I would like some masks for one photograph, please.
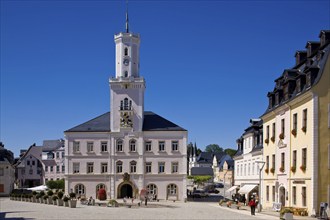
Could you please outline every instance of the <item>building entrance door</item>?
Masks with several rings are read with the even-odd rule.
[[[283,187],[281,187],[279,191],[279,197],[280,201],[279,201],[281,204],[283,208],[285,205],[285,188]]]
[[[131,185],[129,184],[125,184],[121,186],[120,191],[120,197],[118,198],[125,198],[125,197],[129,198],[133,198],[133,190]]]

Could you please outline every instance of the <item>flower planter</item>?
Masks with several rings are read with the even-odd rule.
[[[48,203],[46,204],[53,205],[53,203],[52,198],[48,198]]]
[[[64,201],[63,204],[64,202],[64,207],[69,207],[69,201]]]
[[[63,206],[63,202],[64,203],[62,199],[58,199],[57,202],[58,207],[59,206]]]
[[[76,208],[77,200],[70,200],[69,203],[69,207],[72,208]]]
[[[293,220],[293,213],[284,213],[283,218],[285,220]]]

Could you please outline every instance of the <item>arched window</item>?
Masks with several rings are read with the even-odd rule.
[[[154,184],[151,184],[147,185],[148,194],[151,195],[153,195],[153,198],[156,199],[156,197],[155,197],[157,194],[157,186]]]
[[[124,101],[124,110],[129,110],[129,105],[128,98],[125,98]]]
[[[136,173],[136,168],[137,162],[135,161],[131,161],[130,164],[130,172],[132,173]]]
[[[130,139],[130,145],[129,143],[130,149],[131,152],[135,152],[136,150],[136,142],[133,138],[131,141]]]
[[[123,163],[122,161],[117,161],[116,164],[116,172],[118,173],[122,173],[122,169]]]
[[[129,48],[125,47],[124,52],[125,56],[128,56],[128,49]]]
[[[167,193],[168,197],[171,196],[177,196],[177,186],[174,184],[169,184],[167,188]]]
[[[85,186],[82,184],[77,184],[75,187],[75,192],[77,196],[84,195],[85,195]]]
[[[99,183],[96,187],[96,193],[95,198],[99,197],[98,196],[98,191],[103,188],[103,189],[107,189],[106,188],[105,184],[100,183],[100,185]]]
[[[119,141],[118,139],[116,145],[116,149],[118,152],[122,152],[123,150],[123,142],[120,138]]]

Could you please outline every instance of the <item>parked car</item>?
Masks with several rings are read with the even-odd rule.
[[[224,184],[222,183],[215,183],[214,187],[215,185],[215,188],[223,188],[224,186]]]
[[[196,198],[208,197],[206,196],[208,196],[208,192],[204,191],[206,190],[199,189],[195,189],[197,190],[193,191],[192,196]]]

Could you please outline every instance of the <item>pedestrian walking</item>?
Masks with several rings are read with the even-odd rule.
[[[251,211],[251,215],[255,215],[255,211],[256,203],[254,198],[252,197],[248,204],[249,207],[250,205]]]

